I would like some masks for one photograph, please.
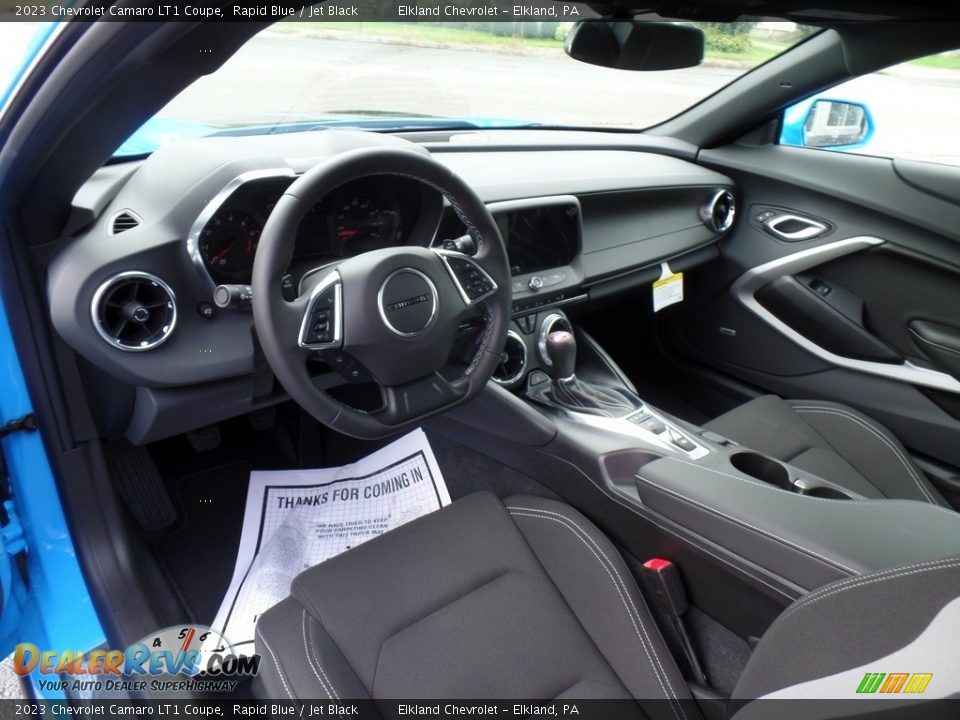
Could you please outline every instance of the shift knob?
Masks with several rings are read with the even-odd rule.
[[[549,333],[546,338],[546,349],[554,370],[554,380],[568,379],[574,375],[576,362],[576,342],[572,332],[565,330],[557,330]]]

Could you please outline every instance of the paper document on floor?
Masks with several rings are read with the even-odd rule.
[[[212,626],[223,633],[238,654],[252,655],[256,622],[262,613],[288,595],[292,579],[304,570],[398,526],[450,503],[448,491],[425,434],[419,429],[355,463],[340,467],[310,470],[256,471],[251,473],[239,550],[231,583]]]

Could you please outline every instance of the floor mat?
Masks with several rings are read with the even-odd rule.
[[[175,502],[185,521],[178,528],[155,542],[154,550],[194,622],[211,624],[231,578],[233,558],[239,546],[246,492],[251,466],[243,460],[216,466],[180,478],[175,487]]]
[[[266,431],[254,431],[244,417],[222,423],[223,443],[218,449],[196,454],[181,435],[152,445],[150,449],[180,516],[174,528],[147,539],[183,608],[171,606],[165,612],[171,623],[186,620],[210,625],[228,588],[239,545],[249,477],[252,470],[335,466],[350,463],[390,443],[394,437],[372,442],[353,439],[328,430],[294,406],[279,408],[277,427]],[[515,493],[555,497],[549,490],[534,479],[436,433],[427,434],[453,500],[483,489],[504,498]]]

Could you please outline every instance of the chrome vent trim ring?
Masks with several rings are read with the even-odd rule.
[[[706,226],[715,232],[722,233],[729,231],[732,227],[736,218],[736,198],[730,190],[718,190],[700,209],[700,219]]]
[[[513,330],[508,330],[503,352],[509,358],[505,362],[500,364],[494,372],[492,379],[499,384],[504,385],[510,385],[518,381],[523,375],[526,370],[528,358],[528,353],[526,344],[517,332]],[[498,377],[497,372],[502,364],[506,366],[509,361],[519,358],[519,363],[514,371],[505,377]],[[514,345],[512,352],[509,346],[513,341]]]
[[[159,277],[143,271],[128,271],[113,275],[99,285],[92,298],[90,309],[92,323],[99,336],[112,347],[125,352],[141,352],[153,349],[165,342],[173,333],[177,320],[176,296],[170,286]]]

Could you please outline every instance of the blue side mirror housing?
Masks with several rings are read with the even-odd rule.
[[[815,96],[788,107],[784,112],[780,144],[794,146],[843,151],[858,149],[868,144],[874,133],[876,127],[872,114],[866,104],[846,100]]]

